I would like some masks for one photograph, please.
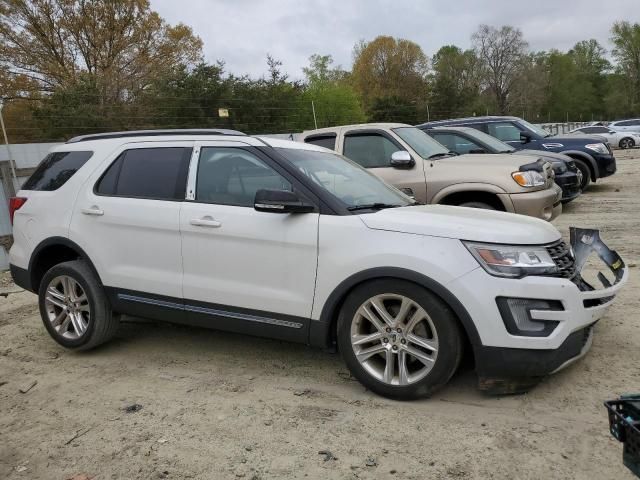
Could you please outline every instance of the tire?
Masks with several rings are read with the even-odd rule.
[[[632,148],[636,145],[633,139],[629,137],[625,137],[619,141],[619,147],[622,149],[627,149]]]
[[[115,335],[119,324],[119,317],[112,312],[103,289],[95,275],[86,263],[80,260],[57,264],[46,272],[41,282],[39,290],[39,306],[41,317],[46,329],[54,340],[65,348],[76,350],[88,350],[108,341]]]
[[[587,189],[587,188],[591,182],[591,173],[589,168],[587,164],[582,160],[574,158],[574,162],[576,166],[582,174],[581,190],[583,191]]]
[[[340,352],[351,373],[368,389],[382,396],[398,400],[411,400],[430,396],[449,381],[459,365],[463,351],[462,336],[457,318],[448,306],[436,296],[422,287],[407,281],[391,279],[379,279],[362,284],[351,292],[345,301],[339,315],[337,329],[337,341]],[[388,316],[395,315],[398,323],[390,325],[383,322],[381,315],[371,314],[373,306],[372,299],[386,311]],[[404,319],[398,318],[400,307],[405,298],[409,306]],[[421,361],[415,352],[424,358],[431,357],[432,361]],[[392,368],[387,369],[389,357],[393,357]],[[378,327],[370,320],[370,314],[377,323]],[[401,373],[401,364],[407,365],[403,370],[405,374]],[[361,314],[366,310],[370,313],[366,316]],[[352,345],[352,340],[361,343]],[[398,327],[406,331],[397,332]],[[415,322],[409,321],[413,315]]]
[[[458,206],[470,208],[475,208],[492,210],[496,210],[497,209],[493,206],[489,204],[482,202],[475,201],[471,201],[469,202],[465,202],[458,205]]]

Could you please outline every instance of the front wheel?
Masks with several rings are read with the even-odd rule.
[[[410,400],[429,396],[448,382],[458,367],[462,353],[462,338],[456,317],[447,305],[435,295],[418,285],[401,280],[381,279],[366,283],[355,289],[345,301],[338,320],[337,337],[339,349],[351,373],[368,389],[383,396],[400,400]]]
[[[619,143],[619,147],[622,149],[627,149],[632,148],[636,145],[633,139],[628,137],[624,137],[626,138],[621,139]]]
[[[577,159],[573,159],[576,166],[580,171],[582,176],[581,185],[581,189],[582,191],[586,190],[589,185],[591,181],[591,173],[589,168],[584,161]]]
[[[46,329],[55,341],[66,348],[80,350],[87,350],[108,341],[116,333],[120,318],[112,312],[101,285],[93,272],[85,262],[78,260],[58,264],[46,272],[40,284],[39,293],[39,306],[42,319]]]

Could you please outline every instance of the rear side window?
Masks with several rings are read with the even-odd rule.
[[[72,152],[56,152],[48,154],[40,164],[32,175],[24,184],[21,189],[25,190],[48,191],[52,191],[56,190],[66,183],[75,173],[76,171],[86,163],[93,154],[91,151],[74,151]]]
[[[335,150],[336,144],[336,134],[330,134],[328,135],[316,136],[305,138],[304,142],[312,144],[333,150]]]
[[[465,154],[470,153],[473,151],[487,151],[484,147],[475,143],[469,139],[456,134],[444,133],[431,133],[432,137],[441,144],[445,145],[448,149],[460,154]]]
[[[521,131],[513,123],[509,122],[493,122],[488,124],[488,133],[492,136],[501,140],[505,142],[516,141],[520,141],[520,137]]]
[[[395,152],[403,149],[393,143],[390,139],[378,134],[353,134],[345,137],[343,153],[346,157],[354,161],[365,168],[373,168],[388,167],[390,164],[391,155]]]
[[[160,148],[134,149],[123,152],[111,165],[99,181],[95,190],[97,194],[102,195],[164,200],[185,200],[185,195],[188,169],[192,148],[174,147]]]

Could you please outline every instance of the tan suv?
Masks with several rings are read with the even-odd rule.
[[[297,140],[332,149],[358,163],[422,203],[443,204],[500,210],[551,220],[561,213],[561,190],[554,182],[551,165],[535,156],[515,156],[504,154],[467,154],[458,156],[417,128],[405,124],[389,123],[365,124],[334,127],[303,132]]]

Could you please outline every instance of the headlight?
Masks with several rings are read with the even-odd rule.
[[[513,178],[521,187],[532,187],[543,186],[546,182],[545,178],[540,172],[534,171],[519,171],[511,174]]]
[[[562,161],[553,161],[552,164],[554,173],[558,174],[562,174],[566,172],[568,169],[566,163]]]
[[[602,143],[597,143],[593,144],[589,144],[585,145],[585,149],[586,148],[601,154],[607,154],[608,150],[606,146]]]
[[[537,275],[552,274],[557,271],[557,266],[545,248],[541,246],[528,246],[485,244],[470,242],[462,242],[474,257],[489,274],[502,277],[519,278],[529,275]]]

